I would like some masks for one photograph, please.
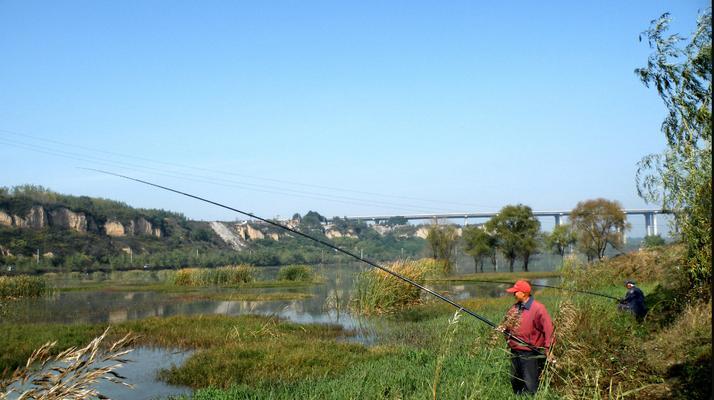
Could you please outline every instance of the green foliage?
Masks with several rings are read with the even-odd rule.
[[[464,228],[463,231],[462,238],[464,242],[464,251],[475,259],[475,268],[480,267],[480,271],[483,272],[483,266],[485,258],[489,257],[495,270],[495,260],[498,243],[497,237],[488,233],[482,226],[470,226]]]
[[[433,259],[444,261],[447,265],[451,266],[456,253],[456,248],[458,244],[458,233],[456,228],[451,225],[432,225],[429,229],[426,239],[430,247]]]
[[[242,284],[252,282],[256,280],[257,271],[254,267],[247,265],[239,265],[235,266],[229,266],[211,269],[203,269],[189,268],[176,271],[171,283],[178,286],[191,286],[195,287],[210,286],[229,286]]]
[[[50,289],[48,284],[44,278],[35,276],[20,275],[18,276],[0,276],[0,299],[7,298],[34,297],[39,297],[49,292]]]
[[[546,247],[552,250],[555,254],[559,254],[563,258],[567,248],[577,241],[576,235],[568,224],[560,224],[562,225],[555,226],[550,234],[545,234],[545,243]]]
[[[498,214],[489,220],[485,226],[486,230],[495,234],[498,239],[498,246],[504,256],[509,262],[509,270],[513,273],[513,266],[517,257],[522,256],[524,263],[523,267],[524,271],[528,271],[528,262],[531,255],[537,251],[538,244],[537,240],[540,228],[540,223],[534,216],[530,207],[520,204],[515,206],[511,205],[503,207]]]
[[[710,296],[712,258],[711,224],[712,206],[712,130],[711,107],[712,90],[711,29],[711,7],[699,17],[697,28],[684,48],[680,43],[685,40],[676,34],[665,36],[671,19],[668,13],[651,22],[650,28],[644,32],[650,46],[654,51],[650,56],[646,67],[634,70],[646,86],[654,85],[668,112],[661,129],[667,140],[667,148],[663,153],[646,155],[638,165],[637,179],[638,193],[647,201],[661,203],[663,208],[674,211],[677,226],[687,247],[687,260],[686,264],[691,286],[698,289],[695,296]]]
[[[643,240],[641,245],[645,248],[651,248],[665,245],[665,240],[659,235],[647,235]]]
[[[314,275],[313,271],[311,267],[306,265],[290,265],[281,267],[278,273],[278,280],[294,281],[301,282],[308,282],[312,280]]]
[[[395,217],[391,217],[385,221],[385,225],[388,226],[392,227],[396,226],[407,225],[408,221],[405,217],[401,216],[393,216]]]
[[[599,261],[604,257],[607,246],[609,245],[617,249],[623,245],[625,232],[631,226],[626,221],[626,216],[619,202],[600,198],[579,202],[571,212],[570,217],[572,228],[576,235],[579,248],[591,262],[596,256]]]
[[[405,282],[382,270],[374,268],[360,273],[356,281],[355,286],[357,293],[353,305],[360,314],[378,314],[392,312],[409,305],[413,305],[421,302],[421,292],[419,288]],[[400,261],[389,264],[386,268],[415,282],[422,283],[428,277],[444,276],[446,268],[444,260],[423,259],[414,261]]]

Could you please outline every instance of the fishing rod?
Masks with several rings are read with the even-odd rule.
[[[536,287],[540,287],[549,288],[580,293],[598,296],[607,298],[619,301],[620,299],[615,297],[600,293],[582,290],[566,288],[562,287],[554,286],[539,284],[534,284],[529,282],[530,286]],[[508,284],[512,286],[513,282],[503,281],[481,280],[470,280],[469,278],[468,282],[487,283],[491,283]]]
[[[91,168],[79,168],[82,169],[118,177],[151,186],[188,197],[230,210],[238,213],[261,221],[280,228],[318,243],[342,253],[383,271],[405,282],[422,290],[451,305],[495,329],[501,331],[495,323],[480,315],[468,309],[462,305],[447,297],[424,286],[400,274],[378,264],[328,242],[296,230],[287,226],[223,204],[181,191],[147,181],[108,171]],[[543,352],[541,348],[529,343],[507,331],[502,331],[507,337],[543,355]]]

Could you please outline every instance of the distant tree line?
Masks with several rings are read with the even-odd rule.
[[[550,252],[564,257],[566,252],[573,246],[590,261],[603,259],[607,248],[622,249],[625,232],[631,227],[626,221],[626,216],[619,202],[602,199],[595,199],[581,202],[571,211],[569,224],[558,225],[549,233],[542,232],[540,223],[533,213],[531,208],[522,204],[505,206],[492,218],[484,224],[464,227],[460,241],[464,252],[473,257],[477,270],[483,271],[485,262],[489,260],[495,270],[497,257],[499,253],[508,261],[509,271],[513,272],[516,261],[521,259],[523,270],[527,271],[532,256],[541,252]],[[435,225],[430,228],[427,238],[432,257],[452,262],[459,239],[454,226],[446,225]],[[648,245],[657,245],[660,241],[648,239]]]

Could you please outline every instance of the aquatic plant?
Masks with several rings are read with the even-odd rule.
[[[124,377],[114,371],[128,361],[123,357],[132,351],[129,347],[133,341],[133,336],[128,333],[122,338],[113,343],[107,350],[101,350],[100,345],[107,335],[109,327],[104,332],[82,348],[71,347],[53,356],[52,351],[58,342],[48,342],[35,350],[27,360],[24,367],[17,369],[9,380],[0,383],[0,400],[12,397],[20,400],[27,399],[62,400],[69,399],[106,398],[97,391],[92,385],[102,379],[115,383],[131,387],[131,385],[123,381]]]
[[[313,280],[313,271],[311,267],[306,265],[289,265],[280,268],[278,275],[278,280],[296,281],[303,282],[307,282]]]
[[[5,298],[35,297],[39,297],[47,293],[50,289],[46,280],[41,277],[22,275],[16,276],[0,276],[0,299]]]
[[[171,283],[178,286],[229,286],[252,282],[256,280],[257,271],[254,267],[247,265],[237,265],[235,266],[228,266],[210,269],[187,268],[176,271]]]
[[[420,289],[392,276],[384,271],[376,268],[365,271],[359,274],[356,281],[356,297],[354,301],[354,308],[361,314],[378,314],[392,311],[405,306],[421,303],[421,293]],[[422,283],[427,276],[440,275],[444,270],[441,262],[434,260],[418,260],[414,261],[397,261],[385,267],[390,270],[418,283]]]

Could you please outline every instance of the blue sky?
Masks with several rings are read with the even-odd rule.
[[[453,211],[496,211],[506,204],[523,203],[537,210],[572,209],[579,200],[601,197],[620,201],[627,209],[647,206],[637,195],[634,180],[637,161],[646,154],[663,150],[665,143],[659,129],[665,110],[654,90],[645,88],[632,71],[645,64],[651,49],[637,38],[652,20],[668,10],[674,18],[671,31],[687,35],[693,30],[698,12],[710,4],[704,1],[521,2],[508,5],[473,1],[433,2],[232,2],[0,1],[0,185],[41,184],[59,192],[119,199],[134,206],[177,210],[192,218],[233,220],[236,216],[224,210],[76,167],[104,168],[171,186],[268,217],[317,210],[326,216]],[[643,221],[635,219],[633,235],[642,230]]]

